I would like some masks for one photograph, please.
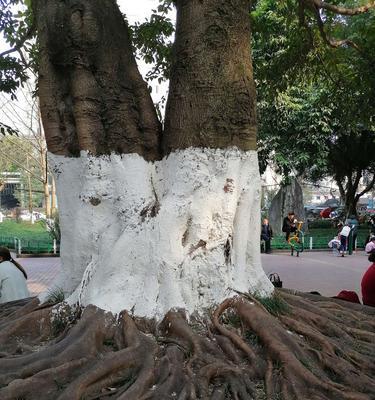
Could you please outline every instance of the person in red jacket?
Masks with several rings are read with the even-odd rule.
[[[361,283],[362,297],[363,304],[366,305],[375,307],[375,252],[373,252],[369,255],[368,260],[373,263],[368,269],[363,276]]]

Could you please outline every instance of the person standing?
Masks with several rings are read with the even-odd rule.
[[[294,212],[290,211],[292,212],[287,213],[289,214],[284,218],[283,222],[282,231],[286,233],[286,241],[290,240],[289,239],[290,233],[295,232],[296,232],[297,228],[296,225],[296,221]]]
[[[352,249],[354,251],[356,251],[356,241],[357,239],[359,222],[356,216],[354,215],[352,215],[348,217],[345,222],[346,225],[350,226],[351,230]]]
[[[0,303],[4,303],[21,299],[26,298],[30,296],[26,283],[27,275],[24,269],[19,263],[12,259],[9,249],[5,247],[0,247]]]
[[[351,227],[348,225],[342,226],[344,225],[340,224],[337,226],[341,228],[341,229],[339,232],[338,236],[341,243],[340,250],[341,256],[344,257],[348,247],[349,236],[351,231]]]
[[[273,235],[272,229],[267,218],[266,217],[263,221],[261,229],[261,241],[262,239],[265,243],[265,252],[266,254],[270,254],[271,252],[271,242]]]

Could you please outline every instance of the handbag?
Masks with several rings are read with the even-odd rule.
[[[276,273],[272,273],[268,275],[269,280],[270,280],[274,287],[281,288],[282,288],[282,282],[278,274]]]

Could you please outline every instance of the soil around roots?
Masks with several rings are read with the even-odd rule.
[[[62,304],[41,306],[36,298],[0,305],[0,399],[14,400],[135,399],[186,399],[323,400],[370,400],[375,398],[375,309],[317,296],[307,296],[286,291],[279,291],[271,298],[261,300],[245,294],[226,300],[203,317],[192,316],[188,319],[182,310],[168,312],[161,323],[131,316],[127,310],[116,316],[90,305],[83,310],[69,308]]]

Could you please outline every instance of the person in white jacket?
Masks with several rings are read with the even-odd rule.
[[[26,283],[27,275],[25,271],[19,263],[12,259],[9,249],[5,247],[0,247],[0,303],[4,303],[21,299],[26,298],[30,296]]]
[[[367,254],[374,253],[375,253],[375,235],[371,235],[370,238],[369,242],[367,243],[365,247],[365,251]]]

